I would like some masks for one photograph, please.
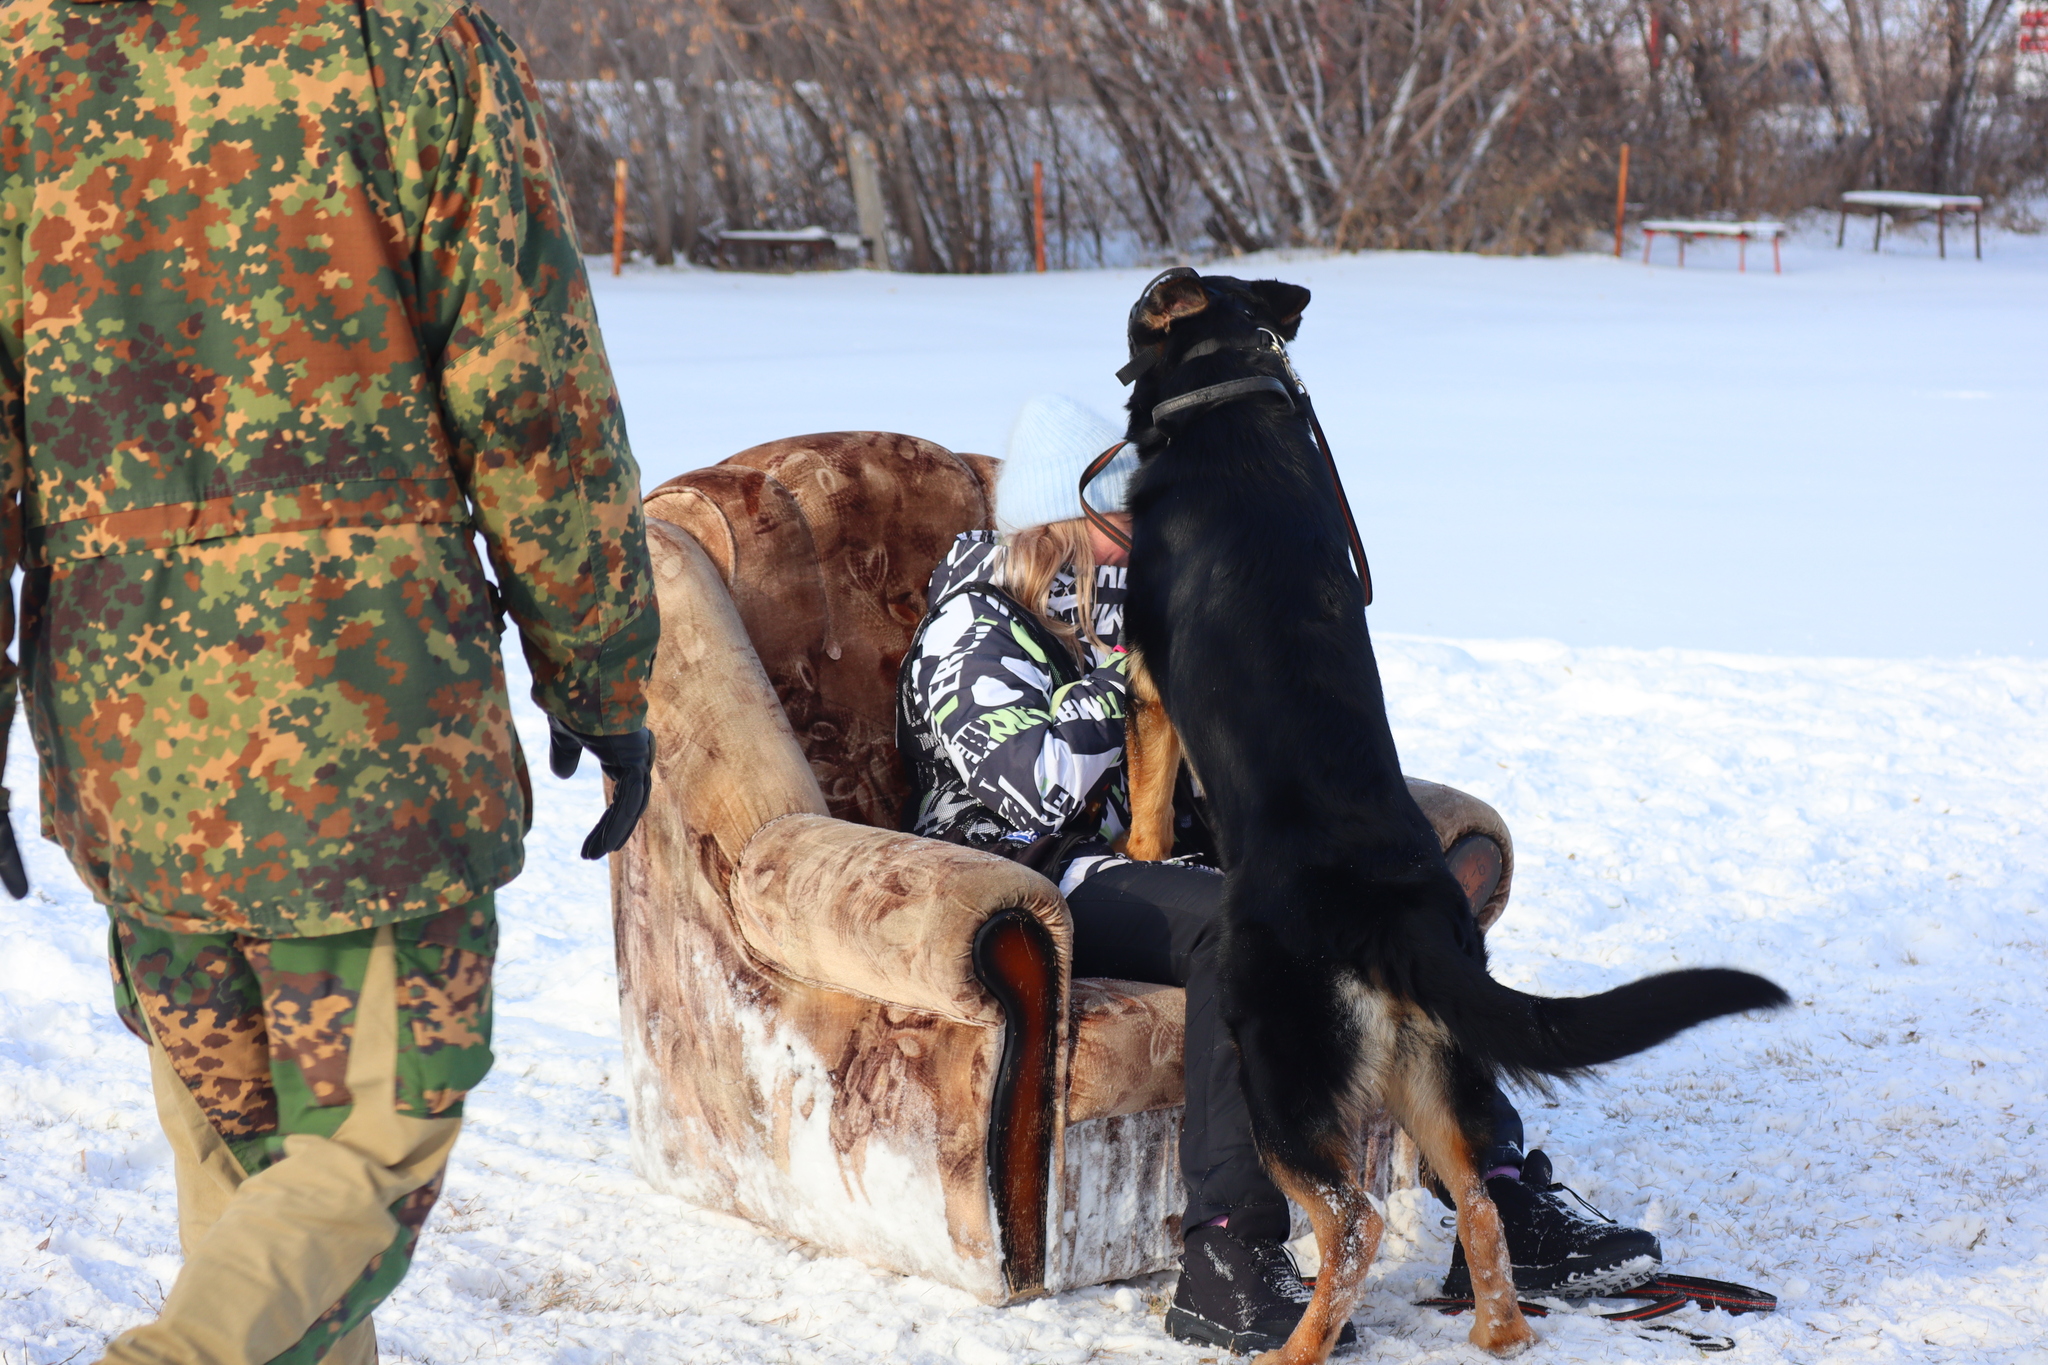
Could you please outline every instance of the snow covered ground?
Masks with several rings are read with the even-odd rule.
[[[1776,1288],[1785,1305],[1774,1317],[1672,1319],[1736,1337],[1742,1360],[2032,1362],[2048,1358],[2048,839],[2048,681],[2041,436],[2048,249],[2001,236],[1981,265],[1906,239],[1881,258],[1802,241],[1779,279],[1697,252],[1684,274],[1591,258],[1538,261],[1383,255],[1274,265],[1317,290],[1299,357],[1340,448],[1376,565],[1380,654],[1406,768],[1492,800],[1515,829],[1519,864],[1514,902],[1496,934],[1495,971],[1524,989],[1577,993],[1682,962],[1728,962],[1774,975],[1800,1002],[1791,1012],[1707,1026],[1549,1105],[1529,1097],[1530,1136],[1593,1203],[1658,1231],[1673,1267]],[[990,1311],[952,1290],[825,1256],[647,1191],[627,1167],[605,874],[574,854],[601,801],[593,773],[557,783],[541,769],[528,873],[503,895],[498,1050],[414,1273],[378,1318],[387,1360],[418,1362],[886,1362],[1003,1365],[1209,1360],[1159,1330],[1167,1277]],[[883,426],[997,453],[1016,404],[1047,387],[1114,408],[1115,327],[1142,273],[994,280],[637,274],[599,289],[649,483],[764,438],[832,427]],[[35,890],[0,919],[0,1365],[91,1362],[105,1338],[146,1316],[177,1272],[169,1154],[155,1127],[141,1050],[112,1019],[101,918],[54,847],[34,842],[28,743],[17,729],[6,769]],[[1435,1204],[1402,1195],[1349,1360],[1473,1361],[1462,1323],[1410,1307],[1449,1256]],[[1551,1318],[1532,1361],[1691,1360],[1685,1344]],[[539,713],[521,703],[529,754],[545,746]]]
[[[1963,247],[1938,260],[1932,232],[1837,251],[1831,216],[1785,246],[1785,273],[1736,272],[1733,244],[1699,244],[1679,271],[1662,243],[1654,266],[1594,255],[1542,260],[1403,253],[1222,262],[1216,271],[1291,279],[1315,293],[1293,353],[1333,442],[1375,568],[1377,629],[1462,638],[1516,638],[1870,657],[2048,655],[2048,539],[2038,524],[2048,480],[2048,239],[1993,234],[1980,263]],[[769,438],[869,426],[999,455],[1017,409],[1033,393],[1059,390],[1122,420],[1123,318],[1149,270],[960,279],[866,274],[772,277],[650,271],[596,282],[636,444],[649,485]]]

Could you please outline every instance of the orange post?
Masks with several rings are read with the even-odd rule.
[[[612,240],[612,273],[615,277],[621,274],[625,247],[625,239],[628,181],[628,162],[624,157],[615,160],[614,195],[614,216]]]
[[[1620,149],[1620,160],[1615,215],[1615,256],[1620,259],[1623,251],[1623,236],[1629,161],[1629,144],[1623,142]]]
[[[1033,160],[1033,221],[1035,270],[1043,274],[1047,269],[1045,234],[1044,191],[1044,173],[1042,160]]]

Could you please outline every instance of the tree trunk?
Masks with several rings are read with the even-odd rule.
[[[670,113],[668,101],[656,87],[653,94],[652,176],[647,187],[655,263],[659,266],[673,266],[675,262],[674,211],[675,178],[669,131]]]
[[[1945,0],[1943,34],[1947,59],[1944,88],[1933,119],[1929,145],[1928,184],[1937,192],[1967,192],[1959,181],[1958,166],[1964,130],[1981,63],[1990,35],[1997,31],[2010,7],[2010,0],[1991,0],[1974,34],[1970,27],[1970,0]]]
[[[899,125],[896,131],[895,146],[889,159],[890,182],[897,201],[897,216],[910,240],[913,271],[919,273],[937,273],[938,267],[917,184],[908,138]]]
[[[1320,236],[1313,203],[1269,105],[1263,85],[1249,57],[1242,35],[1236,0],[1221,0],[1242,84],[1269,145],[1272,162],[1281,175],[1296,206],[1297,228],[1304,243],[1314,243]]]
[[[1870,36],[1866,30],[1863,0],[1841,0],[1847,32],[1848,45],[1865,109],[1871,140],[1870,154],[1877,188],[1889,188],[1888,110]]]

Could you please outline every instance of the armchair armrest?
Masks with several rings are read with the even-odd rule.
[[[1406,777],[1409,793],[1431,824],[1468,895],[1485,894],[1475,913],[1482,931],[1488,930],[1505,910],[1513,875],[1513,843],[1504,820],[1490,804],[1457,789],[1413,777]]]
[[[963,847],[812,814],[790,814],[766,823],[748,842],[730,884],[730,903],[741,938],[764,965],[803,982],[904,1009],[1001,1030],[1001,1053],[993,1077],[986,1146],[989,1188],[998,1211],[1004,1275],[1013,1296],[1035,1291],[1045,1280],[1047,1186],[1051,1171],[1054,1117],[1064,1086],[1063,1064],[1072,927],[1068,909],[1050,881],[1017,863]]]
[[[1004,1009],[977,971],[978,937],[1004,911],[1019,911],[1044,928],[1062,981],[1071,958],[1071,921],[1066,906],[1049,880],[1015,862],[956,845],[812,814],[791,814],[768,822],[747,842],[730,885],[731,906],[741,937],[763,964],[799,981],[966,1023],[990,1025],[1004,1022]]]

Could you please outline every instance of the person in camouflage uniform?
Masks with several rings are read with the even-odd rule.
[[[404,1273],[472,1087],[489,1068],[495,891],[519,872],[531,801],[498,646],[502,612],[516,623],[564,777],[587,748],[615,780],[611,807],[583,850],[591,858],[622,845],[644,804],[651,753],[642,695],[658,636],[637,484],[579,253],[521,54],[486,15],[454,0],[0,0],[0,554],[24,568],[19,670],[0,657],[0,744],[19,680],[40,762],[42,824],[107,910],[120,1016],[149,1046],[159,1111],[175,1150],[185,1267],[158,1320],[117,1338],[104,1358],[119,1365],[375,1359],[369,1313]],[[14,837],[0,818],[0,882],[25,891]],[[474,545],[481,532],[496,576],[488,581]]]

